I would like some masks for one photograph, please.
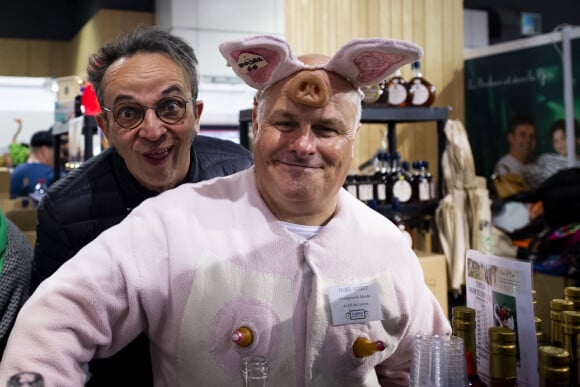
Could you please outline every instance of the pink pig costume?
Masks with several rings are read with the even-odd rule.
[[[21,311],[0,365],[0,387],[16,371],[33,371],[43,374],[47,386],[82,386],[86,377],[82,367],[93,357],[106,357],[116,352],[143,331],[150,337],[155,386],[241,386],[240,358],[251,353],[266,356],[270,363],[270,386],[351,386],[408,385],[413,338],[417,334],[451,334],[446,316],[424,282],[419,261],[397,227],[341,189],[335,215],[313,239],[305,240],[292,232],[272,214],[258,192],[254,167],[237,174],[196,184],[186,184],[144,202],[118,225],[109,229],[70,260],[39,287]],[[411,43],[381,39],[355,39],[340,49],[324,68],[348,79],[355,88],[379,82],[400,66],[417,59],[422,50]],[[286,42],[272,37],[259,36],[220,45],[221,53],[245,82],[259,90],[293,74],[311,69],[293,56]],[[330,288],[348,285],[372,285],[382,319],[338,325],[331,310]],[[352,344],[359,337],[385,341],[385,349],[361,359],[353,355]],[[242,325],[251,329],[255,338],[247,348],[232,343],[232,333]]]

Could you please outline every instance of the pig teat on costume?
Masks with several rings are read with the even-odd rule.
[[[221,53],[237,75],[248,85],[260,91],[285,78],[294,75],[287,85],[286,95],[296,103],[317,107],[322,107],[328,104],[332,93],[332,89],[326,78],[317,71],[306,70],[323,70],[334,73],[346,79],[355,89],[379,83],[402,66],[418,60],[422,54],[422,49],[413,43],[399,40],[378,38],[354,39],[343,45],[327,63],[319,65],[306,64],[295,56],[287,42],[273,36],[261,35],[222,43],[219,48]]]

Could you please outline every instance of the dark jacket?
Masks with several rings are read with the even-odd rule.
[[[0,273],[0,359],[3,352],[10,332],[12,328],[18,312],[28,297],[29,293],[29,285],[33,255],[32,247],[20,229],[13,223],[9,219],[5,218],[7,224],[6,237],[6,242],[4,254],[4,261]]]
[[[37,238],[32,276],[32,289],[36,289],[40,282],[52,274],[66,261],[105,230],[123,220],[130,211],[146,199],[158,194],[141,186],[129,172],[119,153],[110,148],[86,162],[80,167],[58,181],[51,187],[39,206],[38,213]],[[152,386],[151,366],[148,348],[148,340],[142,335],[112,358],[93,360],[89,366],[92,375],[87,385],[108,387],[117,386]],[[250,167],[253,162],[251,154],[244,148],[229,141],[197,135],[192,146],[190,169],[185,182],[197,182],[220,176],[228,175]]]

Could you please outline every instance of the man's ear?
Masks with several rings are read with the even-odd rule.
[[[105,112],[101,112],[96,114],[95,118],[99,127],[103,132],[105,136],[109,139],[109,124]]]

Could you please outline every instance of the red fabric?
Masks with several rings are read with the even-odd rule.
[[[81,102],[85,109],[84,114],[86,115],[93,116],[101,112],[101,108],[96,96],[95,92],[92,86],[92,84],[88,84],[85,88],[82,95]]]

